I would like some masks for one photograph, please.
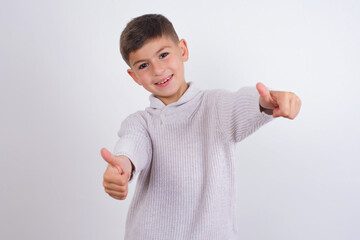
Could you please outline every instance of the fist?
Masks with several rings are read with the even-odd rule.
[[[268,89],[263,83],[257,83],[256,87],[260,95],[259,99],[259,103],[262,108],[268,109],[273,111],[273,117],[284,117],[290,119],[294,119],[298,114],[300,110],[301,106],[301,102],[300,98],[293,93],[292,92],[270,91]]]
[[[105,192],[115,199],[122,200],[126,199],[128,192],[128,182],[130,179],[132,169],[132,165],[130,159],[125,156],[116,156],[111,153],[104,147],[101,151],[102,158],[107,162],[108,162],[108,166],[104,174],[103,183],[104,189],[105,187]]]

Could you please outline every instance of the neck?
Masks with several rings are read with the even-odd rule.
[[[190,85],[185,82],[182,86],[177,93],[170,97],[162,97],[158,96],[157,98],[161,100],[165,105],[168,105],[172,103],[176,102],[181,98],[188,88],[189,86]]]

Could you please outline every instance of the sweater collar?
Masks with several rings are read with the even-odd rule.
[[[165,105],[161,100],[157,98],[152,94],[149,96],[150,104],[150,108],[155,109],[163,110],[165,108],[171,108],[180,106],[190,101],[191,100],[200,93],[200,90],[194,86],[194,83],[192,82],[188,82],[189,86],[188,88],[178,101],[170,104],[169,105]]]

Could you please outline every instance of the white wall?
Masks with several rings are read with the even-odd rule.
[[[247,240],[342,239],[360,239],[360,162],[359,92],[360,68],[360,2],[355,0],[259,1],[142,1],[84,1],[14,0],[3,2],[0,11],[0,111],[0,239],[123,239],[125,220],[134,185],[127,200],[119,202],[106,195],[102,186],[102,175],[107,165],[98,154],[101,147],[113,148],[117,138],[116,133],[122,120],[129,114],[147,106],[149,93],[134,84],[126,73],[126,69],[118,50],[118,41],[120,33],[130,19],[144,13],[162,13],[172,21],[180,36],[188,41],[190,59],[186,66],[186,78],[204,89],[223,88],[232,90],[261,81],[273,89],[294,91],[302,98],[303,105],[300,115],[293,121],[278,118],[238,145],[237,153],[238,209],[240,237]]]

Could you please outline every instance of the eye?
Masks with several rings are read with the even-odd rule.
[[[170,54],[167,52],[163,53],[160,55],[160,58],[164,58]]]
[[[139,69],[143,69],[147,67],[149,65],[146,63],[144,63],[140,65],[139,68]]]

